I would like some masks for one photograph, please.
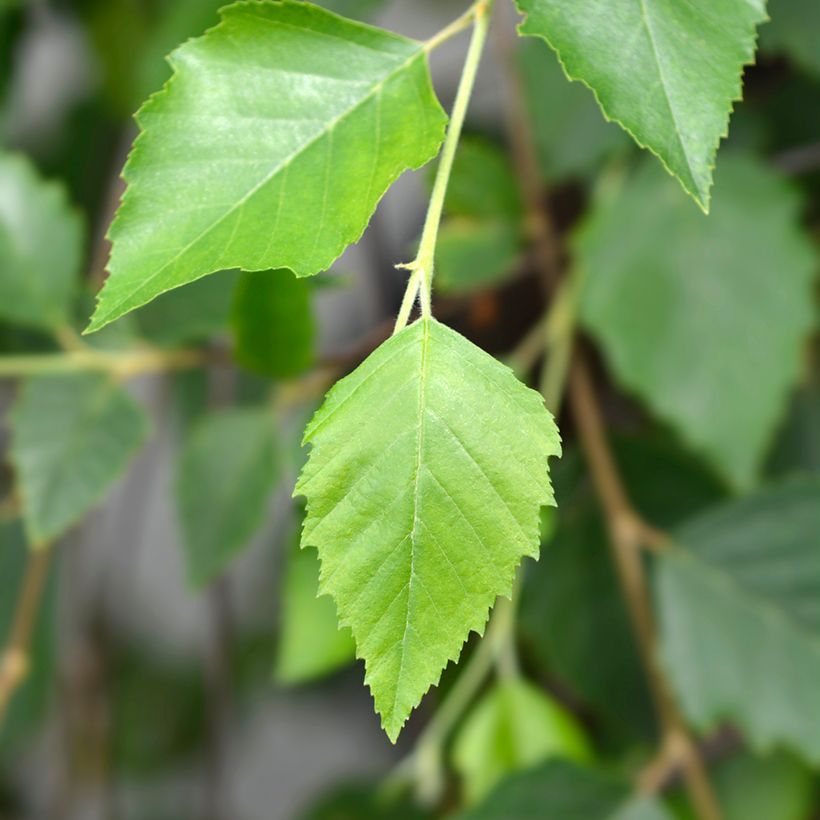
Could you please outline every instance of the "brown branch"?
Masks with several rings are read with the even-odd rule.
[[[50,546],[39,546],[30,552],[22,584],[19,593],[10,631],[5,648],[0,656],[0,727],[2,725],[8,706],[14,694],[26,678],[30,665],[29,651],[50,562],[51,551]]]
[[[655,621],[641,551],[643,546],[658,550],[665,547],[666,537],[643,521],[632,506],[608,444],[603,421],[587,366],[581,353],[564,352],[572,356],[569,375],[569,398],[580,441],[608,522],[613,558],[622,591],[625,598],[663,733],[659,768],[668,777],[669,760],[682,772],[690,798],[700,820],[720,820],[721,813],[696,745],[690,736],[655,656]],[[528,227],[545,289],[553,299],[559,298],[558,285],[561,280],[561,255],[549,208],[536,148],[524,97],[522,83],[515,60],[511,19],[498,26],[500,52],[507,77],[508,131],[518,178],[528,215]],[[663,782],[653,771],[638,783],[644,790],[653,791]]]

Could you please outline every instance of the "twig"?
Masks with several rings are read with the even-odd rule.
[[[23,581],[19,593],[11,628],[5,648],[0,657],[0,725],[1,727],[9,704],[15,692],[27,676],[30,664],[29,651],[50,562],[51,550],[49,545],[42,545],[32,549],[29,555]]]
[[[570,400],[579,438],[591,471],[592,478],[607,519],[614,562],[637,639],[640,653],[663,733],[661,754],[663,758],[676,762],[682,772],[692,804],[701,820],[719,820],[721,813],[695,743],[690,736],[655,655],[656,635],[655,622],[640,548],[650,539],[660,538],[656,531],[644,524],[632,507],[612,456],[588,368],[581,352],[576,352],[570,375]],[[656,788],[657,778],[647,775],[639,785],[650,790]]]
[[[772,164],[784,173],[798,175],[817,171],[820,167],[820,143],[815,143],[786,150],[772,158]]]

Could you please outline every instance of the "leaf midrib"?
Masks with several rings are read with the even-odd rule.
[[[388,82],[410,67],[412,63],[425,54],[422,44],[415,43],[415,51],[404,61],[372,87],[363,97],[328,123],[326,128],[287,156],[224,213],[204,229],[152,274],[148,276],[136,290],[130,292],[113,305],[97,321],[93,322],[90,329],[96,329],[101,326],[100,322],[106,319],[146,289],[148,285],[163,273],[249,200],[257,192],[269,183],[282,171],[287,171],[292,163],[319,141],[334,131],[336,127],[376,95],[380,93]]]

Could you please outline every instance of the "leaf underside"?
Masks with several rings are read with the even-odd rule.
[[[509,595],[515,570],[523,555],[538,556],[540,507],[554,503],[548,476],[548,458],[561,452],[557,430],[539,395],[521,384],[506,367],[433,319],[422,319],[395,335],[333,389],[307,429],[304,440],[313,446],[294,493],[307,496],[307,513],[301,546],[317,546],[321,562],[320,591],[335,598],[341,624],[351,627],[382,724],[390,738],[395,741],[407,717],[450,660],[455,660],[471,630],[481,633],[497,595]]]
[[[285,267],[304,277],[328,268],[347,245],[359,239],[381,195],[403,171],[423,165],[435,155],[442,140],[446,118],[432,90],[423,44],[338,17],[310,3],[251,1],[223,8],[219,25],[199,38],[185,43],[169,57],[175,72],[162,91],[150,98],[136,117],[142,130],[123,173],[129,186],[111,229],[110,273],[88,331],[93,331],[165,291],[221,269],[265,270]]]
[[[654,153],[704,210],[708,210],[715,156],[721,139],[726,135],[733,102],[741,98],[743,67],[754,59],[757,26],[766,20],[765,0],[549,0],[515,0],[526,19],[520,28],[521,34],[541,37],[556,51],[569,78],[581,81],[592,89],[606,117],[619,123],[641,145]]]
[[[586,273],[580,307],[581,321],[600,342],[616,377],[683,435],[734,487],[749,488],[755,481],[790,390],[800,375],[802,347],[813,327],[812,286],[816,265],[812,246],[798,228],[799,199],[787,184],[770,170],[743,156],[726,154],[717,173],[719,186],[709,219],[690,208],[660,171],[648,162],[619,189],[600,201],[576,242],[578,263]]]
[[[815,479],[784,483],[706,514],[674,534],[679,547],[671,549],[660,558],[656,581],[661,643],[660,657],[685,711],[695,724],[705,730],[728,718],[738,725],[756,750],[767,750],[777,743],[789,746],[814,764],[820,763],[820,565],[817,544],[820,521],[820,481]]]

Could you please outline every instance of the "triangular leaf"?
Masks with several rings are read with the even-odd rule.
[[[394,336],[332,390],[307,429],[305,439],[314,446],[295,490],[309,499],[302,544],[317,546],[322,563],[320,590],[334,597],[342,624],[351,626],[384,729],[393,741],[426,690],[437,682],[447,661],[456,659],[471,629],[481,633],[496,596],[510,594],[514,572],[523,555],[538,555],[540,507],[554,503],[548,476],[548,458],[560,452],[558,433],[541,397],[518,382],[510,370],[435,320],[423,318]]]
[[[340,18],[314,5],[284,0],[277,2],[239,2],[222,10],[221,24],[177,49],[170,58],[176,73],[161,92],[152,97],[137,115],[142,130],[123,174],[129,186],[109,235],[113,243],[110,272],[89,330],[95,330],[163,292],[224,268],[263,270],[286,267],[303,277],[326,269],[350,243],[358,240],[383,192],[405,169],[419,167],[436,155],[446,120],[432,89],[423,44],[384,31]]]
[[[522,679],[502,682],[484,695],[467,716],[454,742],[453,751],[454,765],[463,778],[466,799],[471,803],[480,800],[511,772],[527,768],[548,758],[563,758],[584,764],[591,759],[591,751],[586,738],[575,718],[547,694]]]
[[[812,294],[816,265],[814,250],[798,224],[799,198],[774,172],[741,155],[726,155],[718,172],[720,186],[708,220],[677,196],[672,183],[649,162],[597,204],[576,240],[577,260],[585,275],[580,308],[581,321],[600,341],[615,376],[675,428],[737,487],[753,485],[774,429],[782,415],[788,393],[800,374],[801,350],[815,322]]]
[[[51,331],[69,323],[77,289],[83,244],[83,225],[80,216],[70,208],[65,190],[59,185],[42,181],[32,166],[22,157],[0,153],[0,319]]]
[[[110,488],[123,471],[133,453],[147,438],[148,423],[143,409],[119,386],[106,376],[91,374],[38,377],[25,383],[12,414],[11,460],[16,470],[28,539],[35,545],[54,539],[79,520]]]
[[[766,19],[765,0],[688,0],[684,2],[648,0],[517,0],[518,8],[527,16],[520,33],[544,38],[557,53],[569,78],[582,81],[592,89],[606,117],[620,123],[642,147],[649,148],[704,209],[708,210],[714,162],[720,139],[726,135],[732,103],[741,97],[741,76],[744,65],[753,61],[757,26]]]

